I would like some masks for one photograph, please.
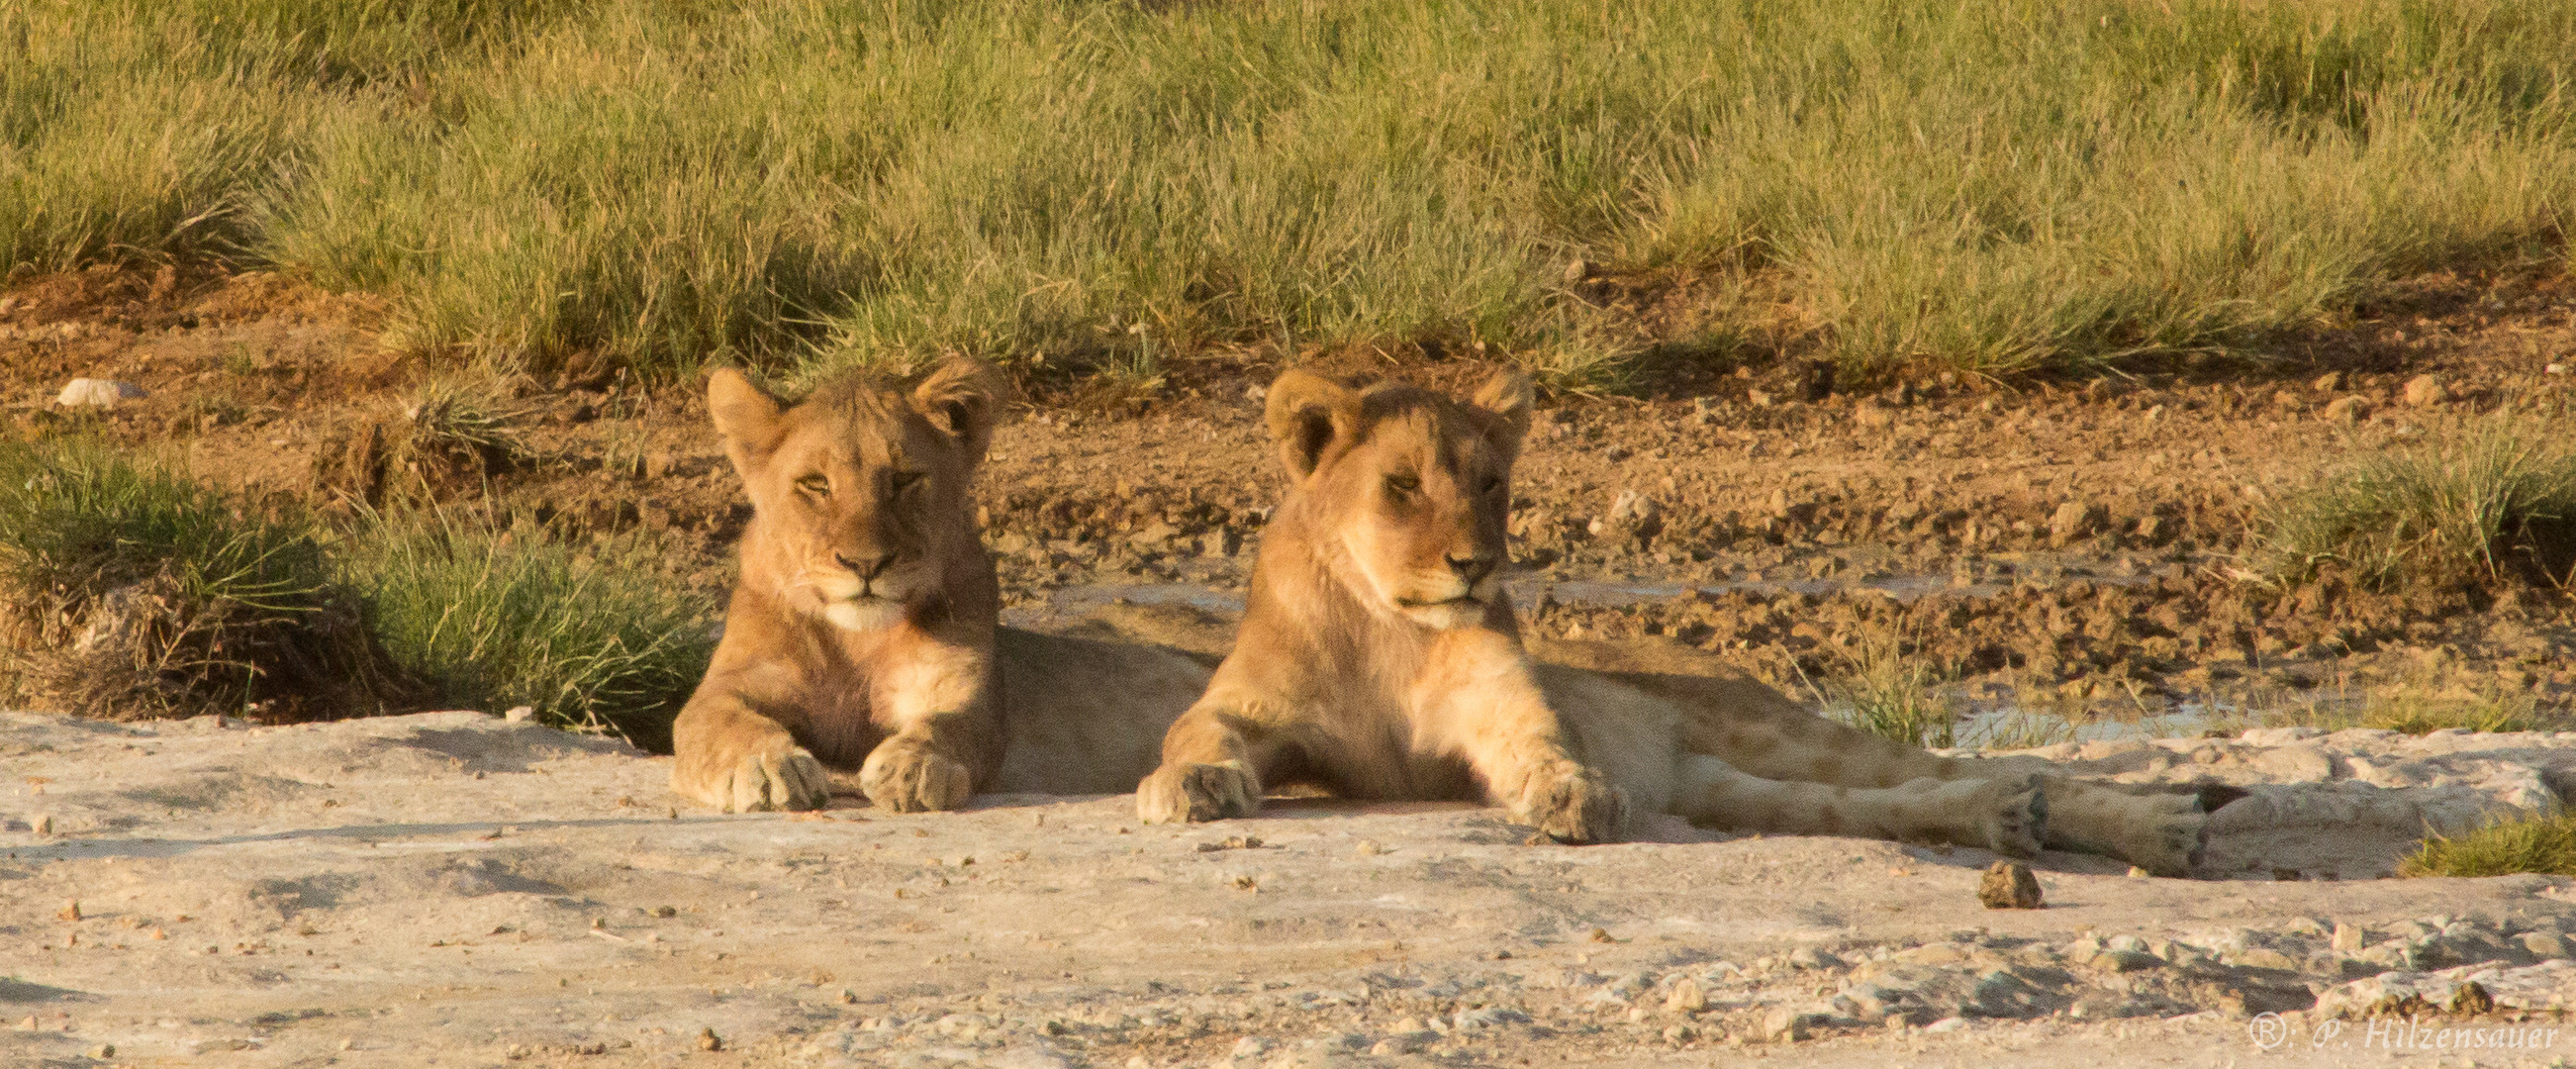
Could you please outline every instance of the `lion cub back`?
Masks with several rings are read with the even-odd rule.
[[[1001,793],[1080,794],[1127,794],[1159,764],[1164,732],[1204,691],[1210,672],[1199,664],[1162,646],[1047,634],[1003,626],[995,635],[1005,734],[1003,766],[990,791]]]

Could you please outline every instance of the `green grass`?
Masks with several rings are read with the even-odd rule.
[[[644,546],[606,546],[584,553],[535,531],[499,535],[430,517],[390,520],[362,511],[351,532],[332,534],[307,515],[267,516],[178,475],[92,444],[0,444],[0,701],[110,718],[228,713],[270,720],[329,718],[403,708],[474,708],[494,713],[525,704],[558,727],[615,732],[646,746],[667,745],[668,723],[707,665],[714,605],[664,574]]]
[[[593,556],[532,532],[493,533],[437,520],[384,522],[352,538],[338,553],[343,580],[360,593],[364,621],[396,666],[427,685],[435,705],[496,711],[531,705],[541,720],[563,727],[621,734],[643,745],[668,747],[668,723],[703,673],[715,643],[708,633],[714,607],[659,574],[644,546]]]
[[[1924,362],[1999,374],[2243,347],[2341,315],[2388,280],[2428,269],[2559,261],[2576,194],[2575,0],[2003,1],[1979,4],[1878,0],[1463,0],[1161,5],[1062,0],[748,1],[15,0],[0,12],[0,268],[205,256],[271,265],[397,300],[396,344],[546,367],[601,358],[672,376],[719,357],[831,367],[968,351],[1026,369],[1098,369],[1140,380],[1167,359],[1248,345],[1487,346],[1567,389],[1616,388],[1652,359],[1733,359],[1739,346],[1831,356],[1859,375]],[[1696,277],[1689,305],[1647,327],[1561,281],[1578,257],[1632,278]]]
[[[2399,863],[2398,875],[2408,877],[2479,877],[2526,873],[2576,875],[2576,813],[2499,820],[2458,836],[2433,836],[2424,841],[2417,851]]]
[[[0,444],[0,602],[7,605],[6,655],[14,700],[54,703],[97,716],[257,712],[254,703],[328,693],[355,711],[371,696],[364,647],[333,600],[321,549],[301,520],[260,516],[175,474],[86,444]],[[266,715],[293,718],[309,710],[276,709]]]
[[[2576,564],[2576,445],[2554,420],[2495,416],[2429,444],[2368,459],[2285,502],[2272,518],[2264,547],[2270,573],[2288,581],[2304,581],[2331,567],[2375,588],[2490,581],[2509,576],[2563,582]]]
[[[1866,638],[1845,653],[1846,667],[1823,685],[1827,714],[1882,737],[1916,746],[1947,748],[1956,744],[1957,712],[1937,691],[1947,677],[1919,657],[1906,655],[1896,640]]]

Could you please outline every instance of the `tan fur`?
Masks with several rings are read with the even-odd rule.
[[[826,386],[800,404],[785,406],[730,368],[715,372],[709,390],[711,415],[755,507],[741,544],[741,574],[710,669],[674,724],[673,790],[693,800],[730,811],[820,808],[829,798],[826,766],[859,768],[859,787],[878,805],[900,811],[955,808],[973,792],[1104,793],[1125,790],[1151,763],[1164,729],[1203,687],[1207,673],[1184,657],[1151,647],[1052,637],[998,628],[997,578],[970,514],[970,480],[990,440],[995,375],[981,363],[950,361],[908,392],[855,376]]]
[[[1491,800],[1560,841],[1597,842],[1624,837],[1632,814],[1660,812],[1735,830],[1949,840],[2027,856],[2046,842],[2116,854],[2163,873],[2189,869],[2202,823],[2189,797],[2139,797],[2050,775],[2044,764],[1947,760],[1816,717],[1763,685],[1703,663],[1684,673],[1618,662],[1600,649],[1566,646],[1547,651],[1575,664],[1548,663],[1525,652],[1499,578],[1510,469],[1529,422],[1530,389],[1519,375],[1497,375],[1469,403],[1394,384],[1356,390],[1294,370],[1271,387],[1268,418],[1292,487],[1265,534],[1238,640],[1199,700],[1165,735],[1161,765],[1139,785],[1139,813],[1149,821],[1203,820],[1254,813],[1265,789],[1305,781],[1353,798]]]

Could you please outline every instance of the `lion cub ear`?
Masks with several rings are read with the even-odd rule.
[[[990,443],[1001,386],[1001,374],[990,365],[971,358],[957,357],[948,359],[913,391],[912,404],[927,420],[958,442],[970,469],[983,461]]]
[[[1504,454],[1507,462],[1515,458],[1530,427],[1534,392],[1527,374],[1513,370],[1497,371],[1477,391],[1469,404],[1490,416],[1494,422],[1487,427],[1486,434]]]
[[[722,366],[711,373],[708,385],[709,410],[714,424],[737,471],[747,477],[753,466],[775,447],[783,426],[781,404],[737,369]]]
[[[1360,415],[1360,394],[1319,375],[1291,368],[1269,386],[1265,414],[1268,428],[1280,452],[1281,460],[1294,479],[1301,480],[1312,474],[1334,442],[1354,435]]]

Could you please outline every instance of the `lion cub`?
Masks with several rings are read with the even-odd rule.
[[[673,725],[675,793],[729,811],[821,808],[829,799],[826,766],[859,767],[859,786],[876,805],[899,811],[957,808],[975,791],[1072,794],[1124,792],[1154,761],[1163,730],[1203,688],[1208,673],[1194,662],[1158,647],[1053,636],[998,627],[997,575],[972,516],[969,484],[992,438],[997,375],[982,363],[953,359],[906,392],[860,376],[832,382],[790,407],[730,369],[716,370],[708,386],[712,420],[755,508],[741,543],[741,574],[709,670]]]
[[[1535,661],[1524,651],[1502,579],[1510,471],[1530,422],[1531,388],[1519,374],[1498,374],[1465,403],[1401,384],[1352,389],[1294,370],[1270,387],[1267,420],[1292,486],[1265,532],[1236,644],[1198,701],[1164,736],[1161,766],[1139,784],[1139,813],[1148,821],[1208,820],[1254,813],[1267,786],[1303,781],[1364,799],[1489,799],[1562,842],[1622,839],[1634,814],[1657,812],[1734,830],[1954,841],[2026,857],[2043,843],[2115,854],[2164,874],[2189,870],[2203,824],[2189,796],[2137,796],[2045,774],[2047,765],[1940,758],[1819,717],[1754,682],[1594,671]]]

